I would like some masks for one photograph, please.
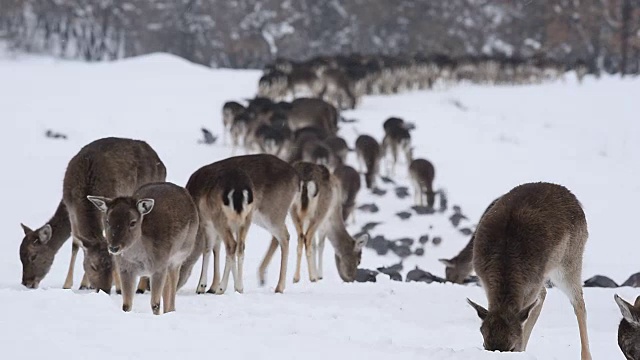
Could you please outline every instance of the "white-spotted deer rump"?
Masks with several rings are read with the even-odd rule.
[[[214,253],[214,277],[208,293],[223,294],[226,290],[231,272],[234,279],[234,288],[238,293],[243,293],[243,267],[246,236],[251,224],[254,205],[253,184],[246,172],[239,168],[227,168],[205,167],[193,174],[186,186],[198,207],[200,219],[199,241],[205,242],[203,257],[203,263],[197,293],[202,293],[206,292],[207,270],[211,253]],[[220,281],[219,266],[220,244],[222,240],[225,246],[226,258],[222,281]]]
[[[483,216],[476,230],[473,248],[473,266],[488,297],[488,310],[468,299],[482,321],[481,332],[483,336],[485,349],[493,351],[524,351],[541,310],[546,295],[545,282],[548,278],[569,297],[578,321],[582,360],[591,359],[587,332],[586,313],[581,282],[582,258],[588,233],[585,215],[577,198],[563,186],[547,183],[530,183],[518,186],[498,199],[488,212]]]
[[[160,314],[160,300],[162,295],[163,312],[175,311],[175,302],[178,278],[182,264],[193,250],[198,229],[198,215],[196,207],[188,192],[183,188],[171,183],[151,183],[143,186],[130,196],[111,199],[99,196],[90,196],[86,197],[104,214],[103,220],[105,224],[108,253],[114,256],[119,270],[122,283],[123,301],[123,311],[131,311],[137,276],[149,276],[151,288],[151,307],[154,314]]]

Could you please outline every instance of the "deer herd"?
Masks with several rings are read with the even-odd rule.
[[[288,214],[294,223],[297,239],[294,284],[300,281],[304,254],[310,283],[323,279],[323,247],[327,237],[334,250],[337,273],[344,282],[353,282],[369,235],[353,236],[346,231],[345,221],[355,221],[355,201],[361,186],[360,173],[364,174],[366,188],[374,190],[383,159],[387,176],[393,176],[402,159],[414,189],[415,205],[433,207],[436,194],[433,187],[435,168],[429,160],[413,157],[411,134],[414,125],[394,116],[385,121],[382,142],[367,134],[359,134],[352,149],[338,133],[341,109],[355,106],[355,94],[341,72],[323,63],[322,74],[330,80],[321,87],[310,80],[318,78],[312,66],[305,67],[282,61],[271,66],[258,85],[262,96],[247,100],[247,105],[232,101],[225,103],[222,110],[225,143],[229,135],[233,153],[244,147],[245,155],[233,156],[196,169],[184,187],[166,181],[166,168],[156,152],[144,141],[121,138],[101,138],[86,145],[69,161],[63,180],[62,198],[49,222],[34,230],[22,224],[24,234],[19,253],[23,268],[22,285],[36,289],[51,267],[56,254],[71,236],[73,253],[63,288],[71,288],[78,249],[84,250],[82,289],[91,288],[110,293],[113,286],[122,294],[124,311],[131,311],[134,294],[150,290],[153,314],[175,311],[176,292],[186,283],[198,258],[203,260],[196,293],[225,294],[231,274],[235,291],[242,294],[246,237],[253,223],[271,233],[268,249],[258,268],[259,284],[266,284],[266,269],[279,248],[280,264],[276,292],[285,292],[290,234],[285,223]],[[474,269],[488,298],[488,308],[468,300],[482,321],[481,332],[486,350],[525,351],[546,296],[547,279],[568,296],[578,322],[582,359],[591,359],[581,279],[582,258],[588,235],[586,218],[578,199],[564,186],[547,183],[521,184],[493,201],[484,212],[470,241],[456,258],[442,260],[448,282],[461,283]],[[616,295],[615,300],[624,316],[619,328],[619,346],[629,359],[640,359],[640,296],[632,305]],[[294,94],[304,90],[319,96],[284,101],[274,89],[279,86],[278,74],[290,75],[289,85]],[[346,164],[348,152],[355,152],[360,172]],[[207,276],[212,254],[213,278],[209,286]],[[220,272],[221,244],[225,251],[224,269]],[[388,78],[392,75],[382,70],[380,77]]]

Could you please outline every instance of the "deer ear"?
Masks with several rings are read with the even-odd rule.
[[[32,232],[34,231],[27,226],[21,223],[22,224],[20,224],[23,230],[25,235],[27,235]]]
[[[44,244],[48,242],[51,239],[52,235],[52,229],[50,225],[46,224],[38,230],[38,236],[40,243]]]
[[[138,210],[141,215],[145,215],[149,213],[153,208],[155,203],[154,199],[153,199],[147,198],[149,199],[142,199],[137,201],[136,206]]]
[[[96,196],[92,196],[90,195],[86,198],[90,201],[101,211],[106,213],[108,208],[108,206],[111,201],[112,200],[104,197]]]
[[[355,239],[355,246],[354,250],[357,252],[362,250],[366,245],[369,239],[369,235],[368,234],[364,234],[359,236]]]
[[[616,294],[615,293],[614,298],[620,309],[622,315],[624,319],[630,323],[635,324],[640,324],[640,316],[639,311],[633,308],[633,306],[623,299]]]
[[[467,298],[467,302],[475,309],[480,319],[484,321],[488,314],[488,310],[474,302]]]
[[[449,267],[454,267],[455,265],[452,261],[447,259],[442,258],[440,259],[437,260],[446,266]]]
[[[528,319],[531,312],[533,308],[537,305],[539,300],[537,298],[535,301],[524,309],[519,312],[518,316],[520,321],[523,323]]]

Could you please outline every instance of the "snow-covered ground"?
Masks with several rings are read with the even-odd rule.
[[[478,317],[465,301],[466,296],[486,305],[483,289],[473,286],[394,282],[379,274],[377,283],[341,283],[332,264],[332,248],[327,247],[325,278],[320,284],[292,283],[294,258],[292,250],[286,293],[274,295],[278,262],[271,263],[268,287],[258,287],[255,272],[268,244],[266,232],[254,226],[249,234],[245,264],[245,294],[194,295],[199,263],[188,285],[178,294],[177,312],[158,317],[151,315],[148,295],[136,295],[133,313],[122,313],[120,296],[61,289],[70,256],[70,242],[63,247],[40,289],[30,291],[20,286],[21,266],[17,252],[22,237],[21,222],[36,228],[49,219],[61,197],[62,178],[68,160],[85,144],[99,137],[118,136],[145,139],[155,148],[168,168],[168,180],[183,185],[196,168],[230,155],[230,149],[220,144],[209,146],[196,144],[201,125],[221,132],[221,108],[224,101],[253,97],[260,71],[211,70],[162,53],[113,63],[90,64],[21,56],[0,58],[1,194],[5,207],[0,216],[4,247],[0,254],[0,352],[2,358],[22,358],[167,359],[187,356],[228,357],[245,359],[317,359],[359,357],[369,359],[567,359],[580,357],[577,323],[567,299],[556,289],[551,289],[526,353],[506,354],[483,352]],[[436,187],[447,189],[450,205],[459,204],[470,220],[464,226],[473,226],[488,203],[517,184],[532,181],[554,181],[569,187],[583,203],[591,232],[585,256],[584,279],[595,274],[606,274],[620,283],[639,270],[634,205],[640,202],[640,127],[638,119],[640,79],[603,78],[578,85],[570,75],[565,82],[521,87],[487,87],[463,85],[437,91],[366,97],[357,110],[343,114],[360,122],[342,125],[340,133],[352,144],[359,132],[382,138],[382,122],[392,114],[417,123],[414,139],[416,156],[429,158],[436,166]],[[393,214],[410,208],[412,198],[398,199],[388,185],[389,194],[381,198],[361,191],[358,204],[374,202],[382,209],[376,215],[359,212],[352,233],[371,220],[384,222],[372,232],[393,239],[426,235],[443,237],[442,245],[426,244],[425,255],[405,260],[405,271],[416,266],[442,276],[444,271],[437,258],[454,256],[469,240],[445,220],[448,215],[414,216],[404,222]],[[616,345],[617,323],[621,317],[612,297],[615,292],[632,301],[640,291],[630,288],[585,290],[592,353],[596,359],[623,358]],[[370,268],[398,263],[396,255],[379,256],[366,249],[361,267]],[[47,128],[67,134],[69,141],[53,140],[43,137]],[[395,181],[408,186],[403,163]],[[83,274],[78,261],[75,289]]]

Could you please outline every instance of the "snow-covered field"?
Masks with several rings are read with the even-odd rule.
[[[258,359],[345,359],[351,357],[370,359],[572,359],[580,357],[577,323],[567,299],[556,289],[551,289],[526,353],[506,354],[483,352],[478,317],[465,301],[466,296],[486,305],[483,289],[473,286],[394,282],[379,274],[377,283],[341,283],[332,264],[332,249],[327,247],[325,278],[320,284],[291,283],[295,256],[291,256],[286,293],[274,295],[278,262],[273,260],[266,288],[257,286],[256,269],[268,245],[266,232],[254,226],[249,234],[245,264],[245,294],[194,295],[199,263],[188,285],[178,294],[177,312],[158,317],[151,315],[148,295],[136,295],[133,313],[122,313],[120,296],[61,289],[70,256],[70,242],[63,247],[40,289],[29,291],[20,285],[21,266],[17,252],[22,237],[21,222],[36,228],[49,219],[60,199],[63,174],[68,160],[85,144],[99,137],[118,136],[145,139],[155,148],[168,168],[168,180],[183,185],[196,168],[230,155],[230,149],[220,144],[209,146],[196,144],[201,125],[221,132],[221,108],[224,101],[253,97],[260,71],[211,70],[162,53],[113,63],[90,64],[21,56],[0,58],[1,194],[5,206],[0,217],[4,246],[0,254],[0,358],[113,359],[169,359],[192,356]],[[635,207],[640,201],[640,127],[638,119],[640,79],[603,78],[578,85],[570,75],[565,82],[525,87],[486,87],[463,85],[437,91],[366,97],[357,110],[344,113],[345,117],[360,119],[356,124],[343,124],[340,132],[352,145],[358,133],[368,133],[382,139],[382,122],[392,114],[417,123],[414,139],[416,156],[429,158],[436,166],[436,187],[447,189],[450,204],[460,204],[472,227],[488,203],[517,184],[532,181],[554,181],[569,187],[583,203],[590,228],[583,277],[604,273],[620,283],[639,270]],[[442,236],[442,245],[426,244],[426,255],[405,260],[405,271],[416,266],[442,276],[444,271],[437,258],[454,256],[468,240],[441,215],[414,217],[402,222],[394,213],[409,209],[412,197],[399,200],[388,186],[389,194],[381,198],[361,191],[358,204],[374,202],[382,209],[378,214],[357,213],[358,224],[349,226],[353,234],[369,221],[383,221],[371,234],[383,234],[388,238]],[[623,359],[616,342],[617,323],[621,317],[612,297],[616,292],[631,302],[640,292],[635,289],[585,289],[592,352],[595,359]],[[395,254],[380,257],[370,250],[364,250],[362,268],[372,268],[399,262]],[[69,141],[53,140],[43,137],[47,128],[67,134]],[[408,186],[403,163],[396,181]],[[74,290],[83,274],[78,261]]]

